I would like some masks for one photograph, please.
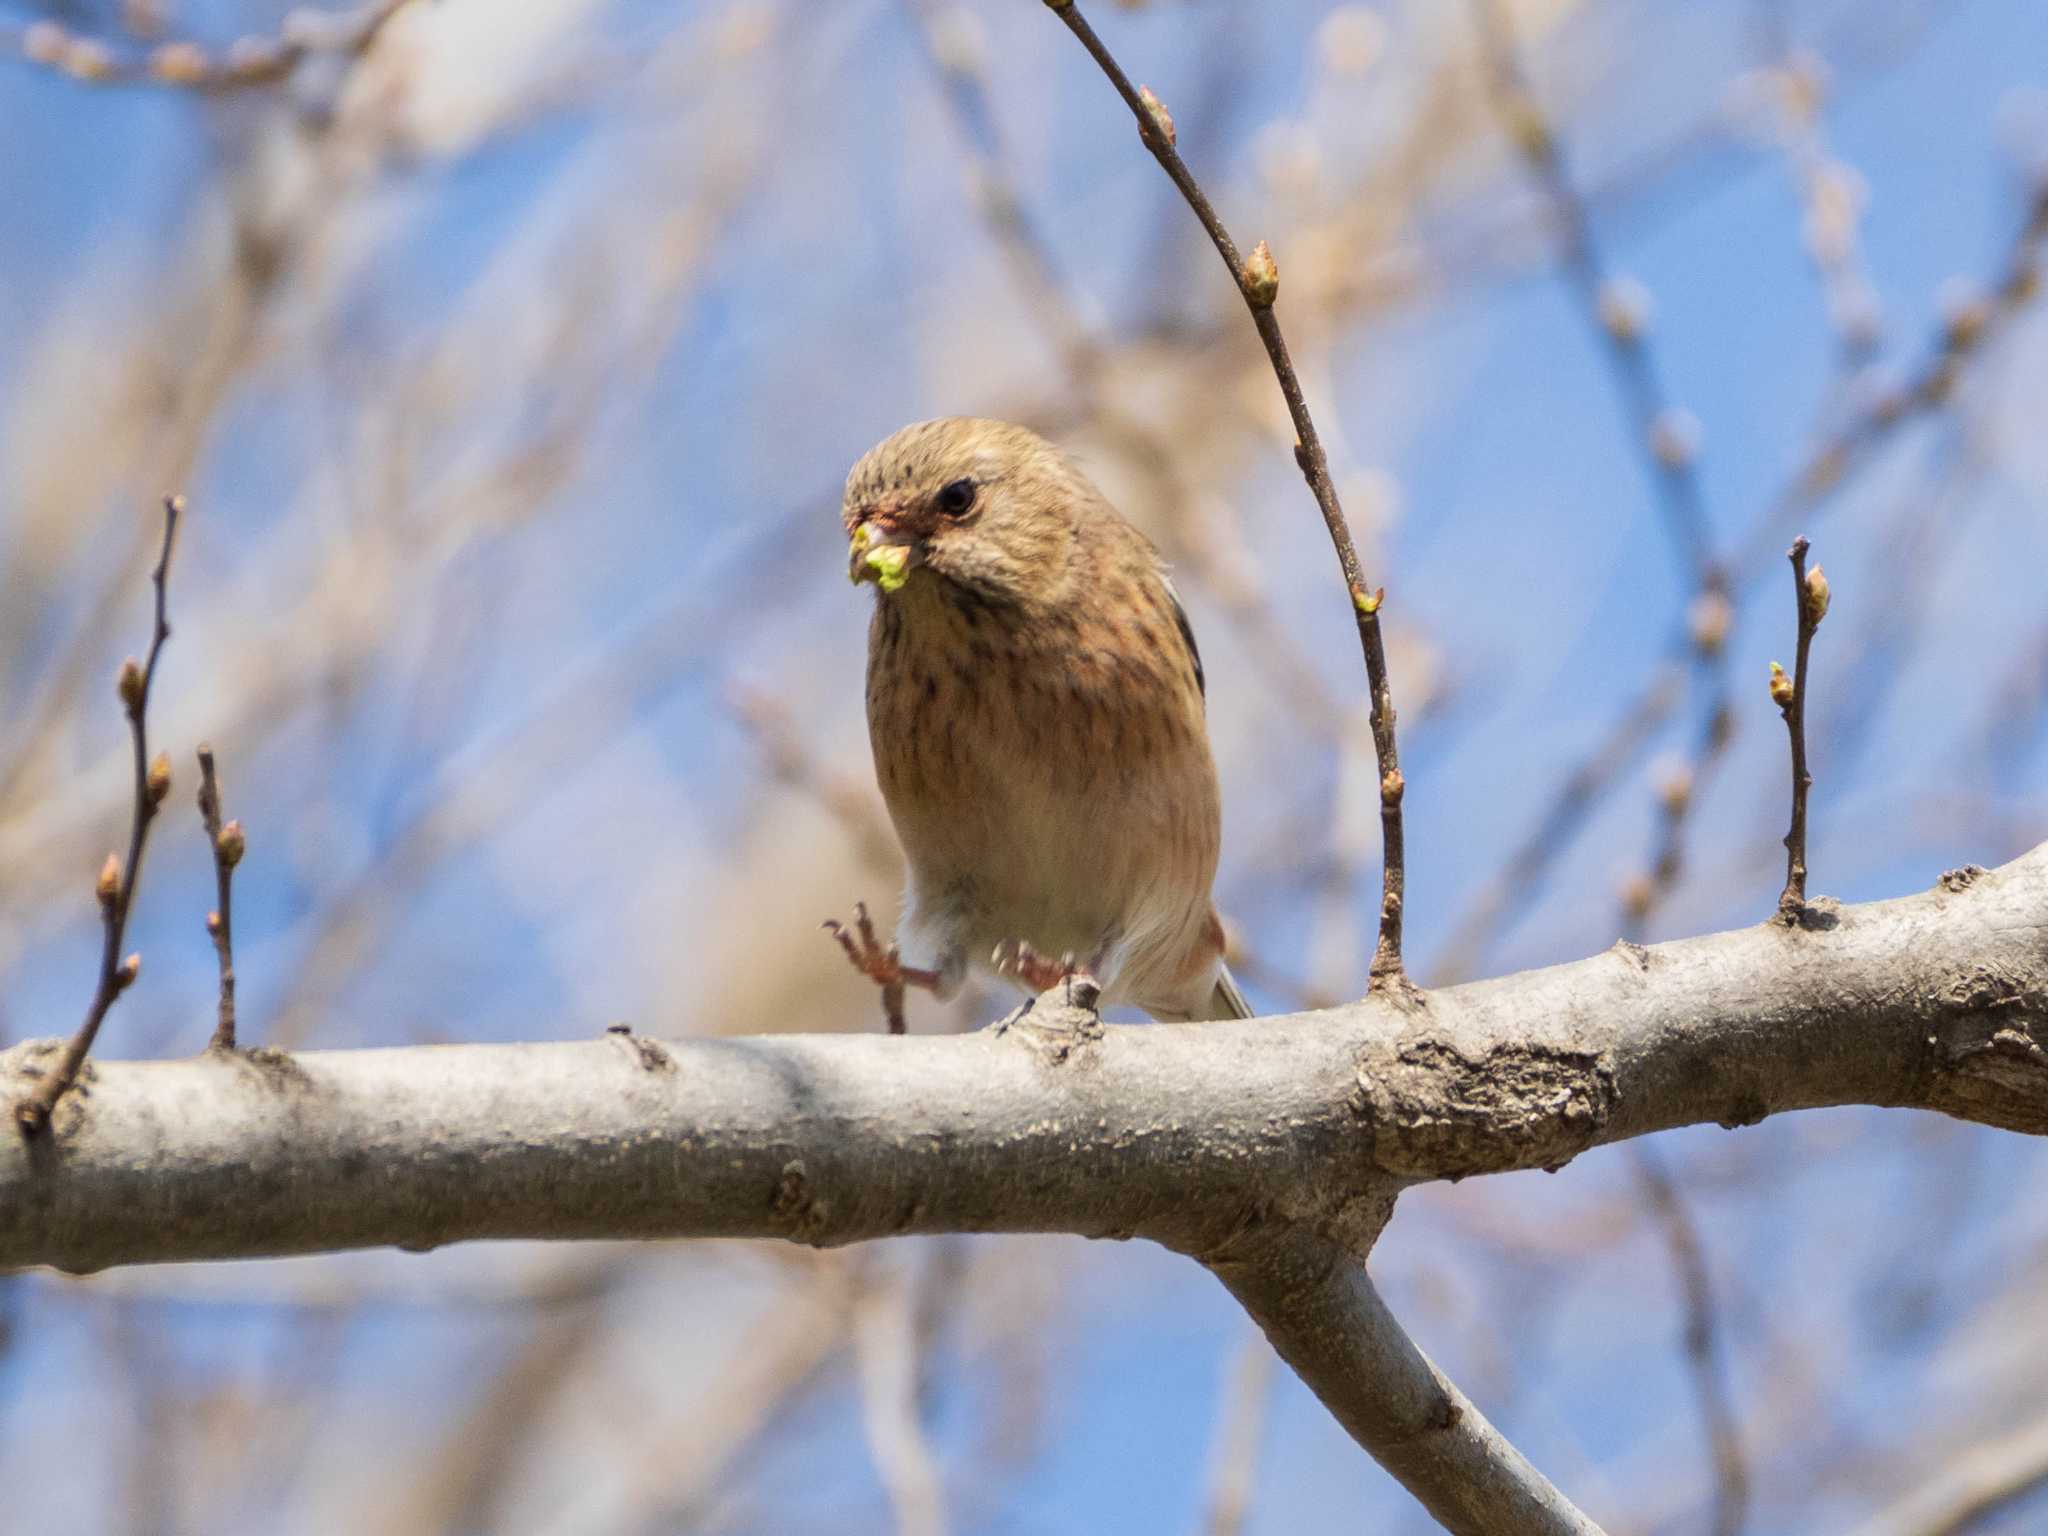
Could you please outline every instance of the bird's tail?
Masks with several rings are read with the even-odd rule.
[[[1252,1018],[1256,1015],[1239,988],[1226,964],[1219,963],[1216,982],[1206,1010],[1194,1017],[1202,1020],[1211,1021]]]

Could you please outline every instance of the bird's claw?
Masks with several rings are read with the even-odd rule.
[[[996,947],[991,958],[992,967],[1000,974],[1011,976],[1038,994],[1064,982],[1066,1001],[1070,1005],[1093,1011],[1098,1003],[1101,990],[1100,983],[1068,953],[1055,960],[1022,941],[1004,941]]]
[[[885,947],[880,944],[870,915],[864,902],[855,902],[855,928],[851,931],[837,919],[828,919],[821,925],[841,947],[851,964],[864,975],[879,984],[886,984],[900,969],[898,950],[894,944]]]
[[[929,985],[927,973],[902,966],[898,944],[881,944],[864,902],[856,902],[853,930],[837,920],[826,920],[821,926],[835,939],[855,969],[875,983],[880,989],[889,1034],[905,1034],[907,1029],[904,1003],[907,984]]]

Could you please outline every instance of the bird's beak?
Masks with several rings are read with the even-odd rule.
[[[893,593],[902,587],[912,569],[923,562],[923,543],[912,535],[871,520],[857,523],[850,534],[849,577],[856,585],[872,579],[885,593]]]

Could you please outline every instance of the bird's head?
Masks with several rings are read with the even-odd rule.
[[[1056,448],[1025,428],[998,421],[949,417],[907,426],[872,449],[855,465],[848,478],[841,517],[850,540],[849,572],[854,583],[872,580],[888,596],[915,582],[945,581],[998,601],[1022,602],[1060,590],[1075,541],[1079,510],[1096,499],[1091,487]]]

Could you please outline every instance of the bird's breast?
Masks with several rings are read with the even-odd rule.
[[[867,708],[878,779],[910,864],[914,899],[925,905],[949,891],[975,909],[969,926],[1055,949],[1086,950],[1104,931],[1121,930],[1208,900],[1219,834],[1217,793],[1199,691],[1168,606],[1142,597],[1028,610],[949,590],[935,579],[912,583],[879,601],[870,637]]]

